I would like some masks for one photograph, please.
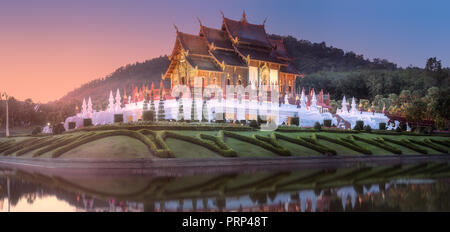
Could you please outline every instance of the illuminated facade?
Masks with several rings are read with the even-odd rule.
[[[241,85],[245,87],[250,84],[255,86],[266,85],[278,85],[281,98],[286,94],[294,101],[295,78],[301,74],[292,66],[293,59],[289,56],[283,41],[267,34],[265,30],[265,22],[259,25],[249,23],[244,12],[240,21],[233,20],[225,17],[222,12],[223,22],[220,30],[203,26],[199,19],[200,29],[198,36],[181,32],[175,26],[177,35],[175,43],[170,59],[171,63],[162,79],[169,79],[172,87],[176,85],[184,85],[193,86],[194,77],[201,77],[203,86],[214,84],[220,86],[225,90],[225,85]]]

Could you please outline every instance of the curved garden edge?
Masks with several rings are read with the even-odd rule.
[[[100,170],[145,170],[151,172],[159,170],[166,171],[170,171],[173,169],[186,169],[185,172],[199,172],[197,173],[209,172],[208,169],[215,170],[222,168],[233,171],[241,171],[245,165],[247,171],[252,170],[283,170],[291,168],[341,167],[347,165],[379,165],[428,162],[450,162],[450,155],[446,154],[436,154],[434,155],[404,155],[400,156],[396,155],[374,156],[323,156],[301,157],[296,156],[286,157],[269,157],[247,158],[185,158],[163,159],[158,158],[116,159],[94,159],[84,158],[63,159],[41,158],[9,157],[0,157],[0,165],[4,167],[13,167],[44,169],[51,169],[56,172],[60,171],[75,170],[82,172],[94,172]]]

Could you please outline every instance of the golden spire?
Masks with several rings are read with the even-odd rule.
[[[198,16],[197,18],[196,16],[198,23],[199,21],[200,26],[202,27],[203,26],[201,21]]]
[[[222,18],[225,18],[224,14],[222,10],[220,10],[220,12],[222,16]]]
[[[245,10],[244,8],[241,20],[243,22],[247,22]]]
[[[174,23],[173,25],[177,33],[179,32],[178,28]]]

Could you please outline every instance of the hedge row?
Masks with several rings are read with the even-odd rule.
[[[226,131],[224,131],[224,135],[230,137],[243,141],[259,146],[265,149],[273,152],[281,156],[290,156],[290,152],[284,149],[279,149],[279,148],[255,138],[237,134],[232,132]]]
[[[385,141],[399,145],[415,151],[423,154],[427,154],[428,152],[426,150],[419,147],[415,145],[408,141],[403,140],[405,139],[400,140],[400,141],[384,137],[379,137]]]
[[[251,127],[245,126],[217,125],[218,124],[191,124],[183,123],[177,124],[165,123],[161,125],[155,124],[134,124],[136,125],[129,124],[109,125],[105,125],[85,128],[75,129],[70,132],[83,131],[90,131],[113,130],[122,130],[120,129],[137,130],[145,129],[154,130],[181,130],[204,131],[215,131],[219,130],[238,131],[249,131],[253,130]]]
[[[316,133],[316,137],[319,139],[327,140],[327,141],[344,146],[355,151],[360,152],[364,154],[369,155],[373,153],[371,151],[357,145],[350,141],[345,141],[345,139],[343,138],[338,138],[336,139],[321,135],[317,134]]]
[[[318,152],[322,154],[326,154],[335,155],[338,153],[336,151],[328,148],[323,147],[323,146],[312,143],[309,142],[298,136],[297,138],[293,138],[276,133],[275,134],[276,138],[280,139],[299,145],[303,146]]]
[[[225,138],[223,130],[219,130],[221,131],[218,131],[217,136],[213,136],[202,134],[199,135],[204,139],[209,139],[214,141],[218,147],[219,147],[224,150],[232,150],[236,155],[237,157],[237,154],[229,145],[225,143]]]
[[[62,137],[54,139],[56,138],[53,138],[45,139],[41,141],[30,146],[28,146],[16,152],[16,156],[19,156],[31,151],[34,150],[41,148],[46,146],[60,141],[65,139],[65,136]]]
[[[94,135],[75,140],[75,141],[59,148],[53,151],[52,156],[54,158],[61,156],[64,153],[81,145],[100,139],[107,137],[114,136],[127,136],[138,139],[142,142],[148,147],[151,152],[153,152],[152,148],[155,148],[156,146],[149,138],[139,132],[127,130],[118,130],[114,131],[111,131],[94,134]]]
[[[166,143],[165,144],[164,138],[164,134],[162,133],[157,133],[157,132],[146,129],[140,129],[142,130],[138,130],[138,132],[148,136],[150,137],[151,141],[154,140],[155,142],[154,144],[152,141],[152,145],[151,149],[153,154],[158,157],[163,158],[167,158],[174,157],[171,151]]]
[[[150,135],[153,140],[154,140],[156,144],[158,149],[167,150],[170,152],[170,148],[168,146],[165,142],[163,136],[162,138],[162,133],[156,131],[152,131],[147,129],[142,129],[137,131],[138,132],[148,136]]]
[[[172,132],[168,131],[164,131],[163,133],[165,138],[170,137],[176,139],[182,140],[202,146],[219,154],[225,157],[234,157],[238,155],[232,150],[225,150],[216,145],[214,141],[204,140],[199,137],[197,137],[187,136]]]
[[[318,129],[310,128],[312,129],[306,128],[291,127],[279,126],[276,131],[279,132],[319,132],[338,133],[351,133],[353,134],[360,133],[359,131],[355,130],[347,130],[328,128],[324,128]]]
[[[0,153],[1,153],[6,150],[8,149],[14,144],[15,140],[7,140],[9,141],[2,142],[0,145]]]
[[[253,138],[260,140],[267,143],[280,150],[283,150],[283,154],[285,154],[285,156],[290,156],[291,154],[289,150],[285,149],[282,145],[278,143],[276,137],[274,133],[270,133],[272,134],[268,137],[261,136],[256,134],[252,135]]]
[[[448,150],[445,148],[444,148],[432,143],[430,139],[425,139],[422,141],[413,140],[413,142],[418,144],[424,146],[428,147],[440,152],[444,153],[448,153]]]
[[[446,141],[444,141],[433,139],[429,139],[434,143],[435,143],[439,144],[443,146],[450,147],[450,142]]]
[[[381,141],[379,141],[368,139],[353,135],[349,135],[355,140],[358,140],[375,146],[379,147],[387,151],[391,152],[395,154],[402,154],[402,151]]]
[[[33,157],[36,157],[41,155],[45,153],[53,150],[66,145],[73,142],[78,139],[83,138],[90,136],[91,136],[95,133],[91,132],[83,135],[73,136],[68,136],[59,141],[56,142],[40,149],[35,151],[33,154]]]
[[[38,142],[47,138],[31,138],[17,143],[12,145],[10,148],[4,151],[3,150],[3,155],[9,155],[31,144],[35,142]]]

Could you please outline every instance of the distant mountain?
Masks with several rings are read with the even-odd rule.
[[[294,59],[293,64],[303,73],[307,75],[321,71],[349,71],[361,69],[374,69],[393,70],[397,68],[397,65],[386,60],[382,59],[375,59],[372,61],[364,59],[363,55],[357,55],[352,52],[344,52],[342,49],[326,46],[325,42],[319,43],[315,43],[305,40],[298,40],[292,36],[284,37],[286,49]],[[106,107],[110,89],[114,91],[114,96],[116,90],[120,89],[122,97],[124,88],[129,96],[134,86],[140,87],[144,84],[150,87],[152,82],[159,86],[161,76],[166,70],[169,64],[169,60],[167,56],[159,56],[161,57],[151,59],[141,63],[139,62],[122,66],[106,77],[91,81],[72,91],[59,100],[66,102],[75,100],[80,101],[85,97],[91,97],[94,105],[99,106]],[[282,38],[276,35],[270,35],[275,38]]]

